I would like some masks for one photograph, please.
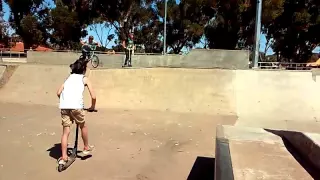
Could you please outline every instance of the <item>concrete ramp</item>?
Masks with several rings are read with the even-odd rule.
[[[0,90],[1,101],[21,104],[30,104],[53,105],[57,105],[59,101],[56,95],[56,91],[63,82],[67,76],[70,71],[68,66],[52,66],[30,65],[19,65],[16,70],[10,79]]]
[[[218,126],[217,130],[216,149],[216,156],[215,180],[232,180],[255,179],[278,179],[303,180],[319,179],[319,165],[318,161],[319,147],[315,148],[316,144],[315,143],[311,143],[307,136],[298,136],[299,133],[289,132],[283,131],[283,136],[261,128],[251,128],[232,126]],[[313,135],[313,137],[319,137],[319,135],[317,136]]]
[[[271,71],[237,71],[236,78],[236,88],[237,114],[239,118],[237,124],[243,126],[263,127],[278,128],[282,128],[286,129],[291,126],[299,126],[296,122],[303,122],[305,125],[312,122],[313,123],[318,122],[320,118],[320,92],[319,94],[320,86],[319,81],[315,81],[311,72]]]
[[[6,67],[5,66],[1,66],[0,64],[0,79],[1,79],[6,69]]]
[[[98,99],[97,103],[99,108],[144,109],[166,111],[203,113],[208,114],[217,114],[234,115],[235,110],[235,106],[233,90],[234,71],[214,70],[177,69],[160,69],[131,69],[125,70],[121,69],[115,70],[94,70],[90,71],[90,76],[97,92]]]
[[[314,131],[318,130],[320,126],[318,122],[320,118],[320,103],[319,82],[315,81],[311,72],[260,71],[244,70],[191,69],[159,68],[149,69],[91,69],[87,74],[92,81],[97,94],[97,108],[107,108],[135,110],[143,109],[150,110],[201,113],[205,114],[226,115],[238,115],[237,125],[244,126],[301,130],[306,130],[310,127],[315,127]],[[0,91],[1,101],[26,104],[26,103],[56,106],[58,102],[56,95],[56,90],[69,74],[69,66],[24,65],[20,65],[8,82]],[[87,106],[90,102],[87,90],[85,97]]]
[[[235,111],[235,99],[233,91],[233,87],[234,71],[214,70],[171,69],[106,69],[104,70],[93,70],[89,71],[89,76],[93,83],[97,96],[97,108],[133,109],[138,110],[140,109],[151,110],[200,113],[209,114],[234,115]],[[20,65],[7,84],[0,90],[1,96],[1,101],[26,104],[39,104],[44,105],[57,106],[58,102],[56,95],[57,89],[69,74],[69,68],[65,66]],[[88,92],[86,91],[85,99],[88,106],[90,102]]]

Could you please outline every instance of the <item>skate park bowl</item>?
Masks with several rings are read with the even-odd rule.
[[[317,71],[281,71],[253,70],[245,68],[244,64],[248,64],[246,57],[238,57],[246,60],[242,62],[237,62],[228,69],[223,58],[218,60],[223,62],[210,62],[207,69],[204,62],[190,62],[192,58],[180,57],[182,61],[171,67],[167,64],[170,60],[157,60],[158,65],[152,68],[156,61],[150,56],[150,60],[141,62],[144,57],[134,60],[135,68],[125,69],[118,68],[119,62],[106,68],[88,69],[87,74],[96,92],[98,113],[86,113],[90,139],[98,146],[91,159],[77,161],[62,175],[55,171],[55,161],[60,151],[60,144],[61,123],[56,92],[58,88],[70,73],[69,64],[31,61],[24,64],[3,64],[0,68],[1,78],[0,99],[0,132],[3,139],[0,143],[2,150],[0,157],[0,179],[55,179],[68,179],[72,178],[83,179],[175,179],[219,179],[319,179],[319,135],[320,129],[319,84]],[[86,89],[85,94],[85,107],[90,106],[90,96]],[[13,173],[10,169],[22,169]],[[72,130],[69,141],[72,145]],[[30,165],[33,161],[42,162]],[[12,163],[12,158],[19,162]]]

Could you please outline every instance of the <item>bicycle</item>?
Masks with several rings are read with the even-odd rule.
[[[79,59],[83,59],[87,62],[91,61],[91,65],[95,68],[97,68],[99,66],[99,62],[100,62],[98,57],[99,56],[95,55],[94,51],[95,51],[97,46],[95,45],[93,45],[92,44],[91,49],[89,52],[85,52],[86,56],[86,57],[83,57],[83,54],[80,55]],[[88,57],[89,55],[89,58],[86,58]]]

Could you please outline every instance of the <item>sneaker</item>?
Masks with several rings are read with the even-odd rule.
[[[65,165],[70,159],[68,156],[67,160],[63,160],[61,156],[58,160],[58,164],[61,165]]]
[[[95,146],[89,146],[89,149],[85,149],[81,152],[85,155],[88,155],[93,151],[94,147]]]

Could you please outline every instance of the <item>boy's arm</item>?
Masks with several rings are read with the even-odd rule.
[[[92,100],[90,109],[94,110],[95,109],[96,101],[96,96],[94,90],[90,81],[87,77],[84,77],[83,82],[84,80],[84,83],[87,87],[88,89]]]
[[[64,83],[63,83],[58,90],[57,93],[58,98],[60,98],[60,96],[64,87]]]
[[[82,40],[80,41],[81,45],[83,45],[87,44],[86,40]]]
[[[122,41],[122,47],[125,48],[126,48],[126,42],[124,41]]]
[[[94,44],[98,46],[99,47],[101,47],[101,44],[99,42],[95,41],[94,40]]]

